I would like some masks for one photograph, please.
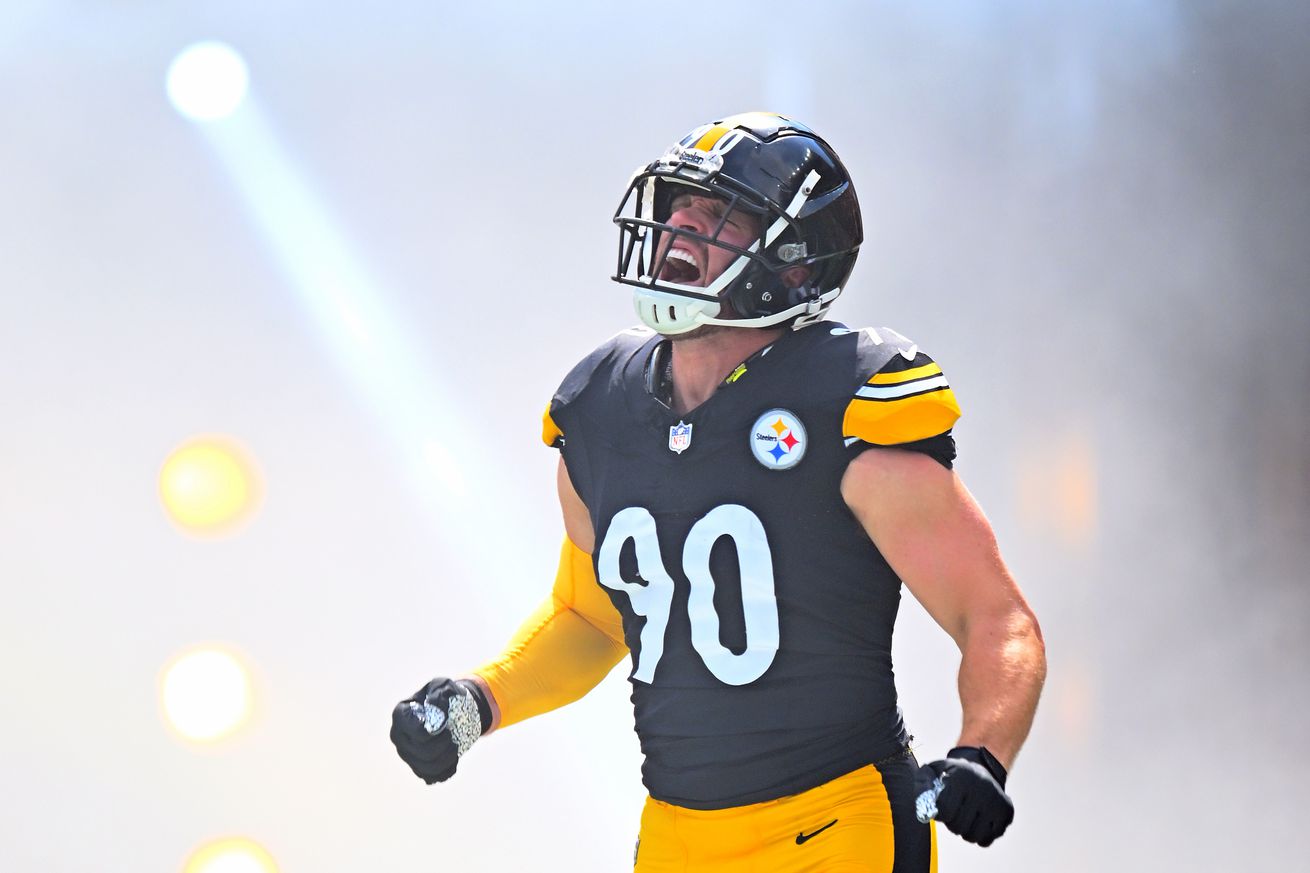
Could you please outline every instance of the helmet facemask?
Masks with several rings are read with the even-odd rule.
[[[724,231],[733,213],[748,213],[762,225],[765,211],[736,193],[728,194],[643,171],[634,178],[615,218],[620,227],[618,279],[637,286],[636,304],[643,321],[662,333],[674,334],[687,332],[724,314],[725,292],[747,269],[767,267],[760,254],[763,232],[739,245],[724,238]],[[695,193],[722,201],[717,222],[703,231],[684,226],[674,226],[667,221],[675,210],[671,204],[680,193]],[[706,283],[702,278],[710,267],[708,255],[694,266],[681,258],[678,251],[707,251],[712,247],[732,258],[719,274]]]

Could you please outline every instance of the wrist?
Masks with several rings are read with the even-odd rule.
[[[477,706],[479,717],[481,735],[486,735],[493,725],[495,713],[487,690],[477,677],[456,680],[456,684],[465,689],[471,694]]]
[[[1003,790],[1009,773],[1004,766],[985,746],[958,746],[947,752],[947,758],[957,758],[967,760],[982,766],[990,773]]]

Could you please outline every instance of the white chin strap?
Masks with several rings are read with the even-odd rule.
[[[795,319],[793,327],[798,328],[819,320],[842,291],[839,286],[821,294],[818,298],[771,315],[752,318],[732,319],[720,319],[721,304],[715,302],[698,300],[667,292],[650,289],[639,289],[634,292],[634,305],[641,322],[661,334],[671,336],[689,332],[702,325],[713,325],[744,328],[759,328],[772,326]]]
[[[637,289],[634,293],[634,306],[641,321],[647,326],[663,335],[675,335],[688,332],[703,324],[720,323],[716,318],[722,309],[718,302],[700,300],[654,289]]]

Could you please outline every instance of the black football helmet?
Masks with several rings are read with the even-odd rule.
[[[829,145],[806,126],[772,113],[755,112],[736,115],[697,127],[654,162],[637,169],[613,218],[621,230],[616,281],[635,287],[634,304],[643,323],[662,334],[677,335],[707,323],[741,327],[761,327],[790,323],[794,328],[820,320],[847,282],[862,241],[862,223],[854,187],[844,166]],[[673,242],[681,236],[729,250],[738,255],[718,277],[704,286],[661,279]],[[706,234],[668,224],[674,197],[689,190],[722,199],[727,205],[717,227]],[[732,210],[743,210],[760,218],[760,235],[743,248],[718,239]],[[804,280],[795,287],[786,287],[782,272],[797,266],[809,268]]]

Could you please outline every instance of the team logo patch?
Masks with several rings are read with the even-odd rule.
[[[802,459],[808,443],[804,426],[794,414],[784,409],[771,409],[756,420],[750,435],[750,448],[756,459],[768,469],[786,469],[792,467]]]
[[[675,453],[680,454],[688,448],[691,442],[693,425],[681,421],[670,428],[669,443],[669,449]]]

